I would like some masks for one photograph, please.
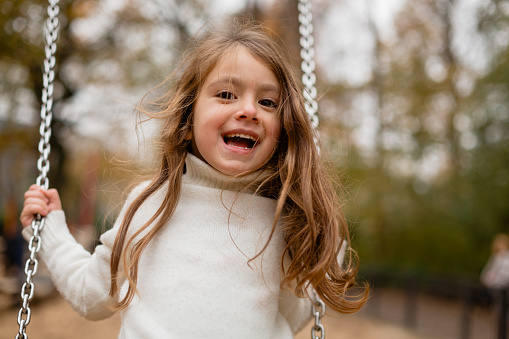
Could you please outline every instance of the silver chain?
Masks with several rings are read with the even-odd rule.
[[[46,190],[49,186],[48,174],[50,166],[49,162],[51,129],[53,98],[53,82],[55,77],[54,68],[56,63],[55,54],[57,48],[56,41],[58,37],[58,32],[59,22],[57,17],[59,12],[58,0],[49,0],[48,10],[47,8],[48,18],[46,21],[45,40],[45,54],[43,80],[42,101],[41,110],[40,140],[38,145],[38,149],[40,154],[37,164],[39,175],[36,181],[37,185]],[[28,338],[25,330],[31,319],[31,310],[28,304],[34,295],[34,284],[32,279],[37,272],[39,264],[35,254],[41,249],[41,240],[40,233],[44,227],[45,219],[37,213],[31,225],[33,233],[28,245],[30,255],[26,262],[25,268],[26,280],[21,289],[21,296],[23,303],[19,311],[17,321],[20,328],[15,339]]]
[[[317,113],[318,109],[318,105],[316,100],[317,96],[315,68],[314,56],[315,52],[313,46],[314,42],[311,7],[311,0],[299,0],[298,6],[299,12],[299,20],[300,24],[299,29],[300,34],[301,56],[302,59],[301,68],[303,72],[302,81],[305,87],[303,92],[305,99],[305,109],[310,118],[312,124],[315,129],[317,128],[319,123]]]
[[[305,108],[313,127],[315,128],[316,136],[314,140],[318,148],[318,134],[316,131],[319,121],[317,114],[318,110],[318,104],[316,100],[317,96],[315,68],[314,56],[315,52],[313,46],[314,42],[311,7],[311,0],[299,0],[298,6],[300,27],[299,25],[301,52],[301,56],[302,60],[301,67],[303,73],[302,80],[304,87],[303,93],[305,100]],[[315,323],[311,330],[311,339],[325,339],[325,330],[321,321],[325,313],[325,303],[318,297],[317,293],[313,289],[313,297],[312,314],[315,319]]]
[[[311,339],[325,339],[325,329],[321,321],[325,313],[325,304],[318,296],[314,290],[313,295],[312,313],[315,319],[315,323],[311,330]]]

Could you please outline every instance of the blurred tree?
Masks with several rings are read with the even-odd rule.
[[[472,153],[468,161],[470,167],[469,176],[478,197],[476,203],[470,206],[482,216],[481,220],[487,230],[495,232],[509,232],[509,211],[508,207],[509,187],[509,62],[509,1],[495,1],[488,1],[484,6],[479,8],[479,30],[482,35],[489,60],[486,74],[476,83],[471,99],[469,111],[470,124],[474,126],[472,135],[466,135],[476,141],[476,147],[472,149]],[[484,239],[492,234],[485,231],[483,235]]]
[[[507,109],[509,64],[507,60],[509,28],[507,1],[494,1],[487,5],[476,3],[482,10],[478,16],[470,16],[480,24],[481,31],[467,32],[461,17],[469,14],[461,1],[435,0],[420,0],[407,3],[396,17],[394,39],[383,39],[372,9],[368,5],[366,25],[372,39],[371,78],[357,87],[345,81],[321,85],[327,90],[320,107],[341,113],[322,118],[322,132],[325,123],[329,143],[346,151],[338,152],[338,166],[347,162],[350,170],[347,186],[351,190],[353,200],[348,213],[362,260],[367,266],[415,270],[444,275],[458,275],[476,278],[488,255],[489,243],[493,234],[507,229],[508,182],[508,113]],[[486,40],[498,41],[497,46],[486,46],[481,53],[464,53],[472,50],[472,43]],[[338,129],[352,130],[351,134],[338,133]],[[346,142],[350,147],[340,146]]]

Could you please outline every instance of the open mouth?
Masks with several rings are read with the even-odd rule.
[[[239,148],[246,149],[250,149],[254,148],[258,140],[254,137],[253,136],[239,133],[234,133],[232,134],[227,134],[223,136],[223,140],[227,145]]]

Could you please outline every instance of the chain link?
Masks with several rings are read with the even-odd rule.
[[[45,32],[45,55],[43,77],[43,83],[41,113],[41,123],[39,131],[40,137],[38,148],[40,154],[37,164],[37,168],[40,172],[35,183],[44,189],[49,189],[49,181],[47,176],[50,168],[49,155],[51,150],[50,148],[51,128],[53,101],[53,82],[55,78],[54,68],[56,63],[55,55],[57,47],[56,42],[58,35],[59,22],[57,17],[59,12],[58,0],[49,0],[47,11],[48,17],[46,21]],[[31,310],[28,304],[34,295],[34,284],[32,278],[37,272],[39,264],[35,254],[41,249],[41,242],[40,233],[44,227],[45,219],[39,215],[36,215],[31,225],[33,233],[28,246],[30,254],[25,266],[26,280],[21,289],[22,306],[19,311],[17,321],[20,328],[15,339],[28,338],[25,327],[30,323],[31,317]]]
[[[317,96],[316,81],[314,56],[315,52],[313,46],[314,42],[311,7],[311,0],[299,0],[298,6],[299,14],[298,18],[300,23],[299,30],[300,34],[301,56],[302,59],[301,68],[303,72],[302,81],[305,87],[303,93],[305,100],[305,108],[308,115],[314,128],[317,128],[319,123],[317,113],[318,109],[318,105],[316,100]]]
[[[311,339],[325,339],[325,329],[321,321],[325,314],[325,304],[318,296],[313,289],[313,296],[312,313],[315,320],[315,324],[313,326],[311,330]]]

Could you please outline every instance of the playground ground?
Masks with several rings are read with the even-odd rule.
[[[468,334],[464,334],[465,316],[463,305],[460,301],[418,293],[413,299],[412,308],[408,308],[408,295],[402,290],[383,288],[373,288],[367,305],[357,314],[347,315],[327,314],[324,319],[326,339],[457,339],[461,338],[474,339],[496,339],[496,313],[489,309],[475,306],[471,309],[467,320]],[[117,338],[121,319],[118,314],[109,319],[97,322],[87,320],[76,314],[55,290],[48,275],[38,274],[36,284],[36,296],[31,303],[31,320],[27,330],[28,337],[32,339],[66,338],[81,339],[110,339]],[[16,285],[10,293],[5,293],[5,278],[0,280],[0,339],[14,339],[18,331],[17,318],[21,299]],[[303,339],[311,338],[312,322],[294,338]],[[413,313],[412,326],[408,327],[408,314]]]
[[[121,318],[117,314],[112,318],[97,322],[88,321],[76,314],[58,294],[53,294],[41,300],[36,300],[31,307],[32,311],[32,318],[27,330],[28,338],[41,339],[67,338],[80,339],[109,339],[117,337]],[[401,326],[377,319],[362,313],[357,315],[339,316],[326,316],[324,322],[327,339],[347,339],[351,338],[360,339],[433,339],[437,337],[424,336]],[[18,330],[17,319],[18,308],[12,305],[12,296],[0,295],[0,339],[14,339]],[[298,339],[311,338],[311,322],[304,330],[294,338]]]

